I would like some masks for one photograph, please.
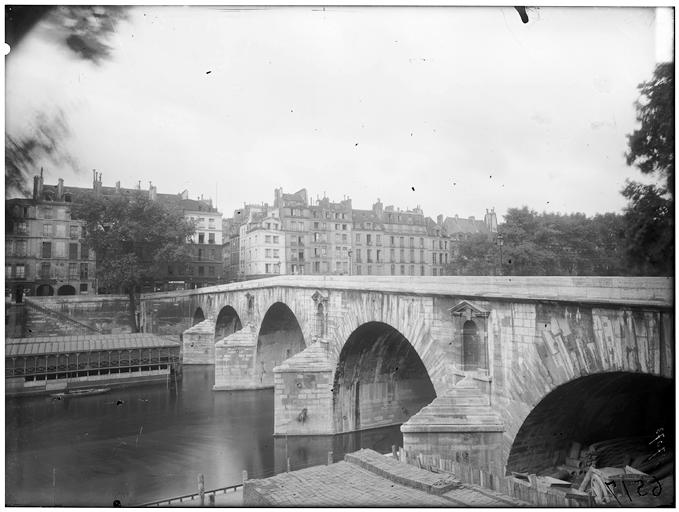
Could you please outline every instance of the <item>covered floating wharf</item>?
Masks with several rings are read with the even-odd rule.
[[[6,339],[5,350],[5,384],[6,394],[23,394],[82,388],[105,384],[109,386],[172,379],[180,369],[181,358],[180,343],[148,333],[127,333],[123,334],[66,336]]]

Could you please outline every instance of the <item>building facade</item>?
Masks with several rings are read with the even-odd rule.
[[[33,195],[32,199],[11,199],[6,202],[5,257],[6,297],[10,296],[15,300],[21,300],[21,296],[75,295],[96,293],[96,265],[94,252],[88,249],[83,238],[83,222],[71,218],[72,195],[65,190],[61,178],[56,186],[45,189],[42,175],[34,179]]]
[[[282,189],[275,189],[274,210],[278,213],[284,238],[285,256],[279,272],[288,274],[337,275],[447,275],[451,255],[451,241],[441,214],[435,221],[425,216],[421,208],[402,210],[389,205],[385,207],[379,199],[370,210],[353,209],[350,197],[336,203],[325,197],[310,202],[306,188],[291,194],[284,193]],[[239,267],[242,279],[255,274],[248,274],[252,250],[252,239],[248,241],[248,250],[243,250],[242,232],[239,237],[231,237],[229,244],[236,245],[236,238],[240,238]],[[262,212],[269,205],[244,205],[244,209],[234,212],[234,218],[226,221],[225,226],[238,222],[237,212],[241,220],[256,211]]]
[[[430,218],[425,218],[422,210],[418,207],[412,210],[401,210],[390,206],[384,207],[379,199],[370,210],[354,210],[354,272],[359,275],[444,275],[445,268],[448,263],[447,254],[448,241],[444,227],[435,224]]]
[[[6,295],[21,289],[22,293],[40,295],[97,293],[96,279],[96,256],[93,251],[89,251],[83,242],[83,222],[71,217],[71,206],[86,196],[118,196],[128,198],[140,193],[147,194],[150,199],[181,211],[185,218],[195,223],[196,231],[193,239],[187,241],[192,256],[187,266],[168,265],[166,274],[152,283],[145,283],[142,291],[193,288],[223,283],[223,253],[222,214],[214,207],[209,199],[189,199],[187,191],[177,194],[158,194],[155,186],[150,183],[148,191],[142,191],[140,182],[138,189],[122,188],[119,181],[114,187],[103,186],[101,173],[93,172],[93,188],[67,187],[60,178],[57,185],[44,185],[42,173],[34,178],[33,199],[15,199],[6,201]]]
[[[246,223],[240,226],[239,260],[240,274],[246,279],[261,277],[268,277],[285,273],[285,261],[286,257],[285,246],[285,236],[281,229],[281,223],[276,209],[271,209],[264,212],[250,212],[250,216]]]
[[[223,270],[223,245],[222,214],[212,207],[211,203],[202,202],[199,206],[205,207],[197,209],[188,209],[183,211],[185,217],[195,225],[195,233],[189,242],[191,261],[182,269],[175,269],[175,275],[177,284],[185,283],[185,288],[195,288],[218,284],[222,282]],[[198,205],[185,205],[186,208],[196,207]]]

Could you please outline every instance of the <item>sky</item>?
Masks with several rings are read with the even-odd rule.
[[[11,134],[28,133],[37,113],[63,112],[71,133],[63,145],[77,165],[45,163],[45,182],[90,187],[93,168],[102,173],[103,185],[130,187],[155,185],[160,193],[178,193],[187,188],[190,197],[210,197],[227,217],[244,203],[272,203],[276,186],[290,193],[306,187],[312,199],[326,195],[335,202],[351,196],[354,208],[369,209],[376,200],[405,209],[420,206],[425,214],[482,218],[488,207],[503,215],[508,208],[526,206],[539,212],[620,212],[626,203],[620,192],[626,179],[643,180],[639,171],[625,165],[626,137],[636,126],[634,104],[640,83],[651,78],[656,62],[671,60],[671,21],[666,12],[648,8],[542,7],[529,11],[530,22],[524,25],[513,7],[286,7],[243,9],[236,8],[135,6],[109,42],[113,57],[99,66],[77,58],[42,22],[6,57],[6,130]]]

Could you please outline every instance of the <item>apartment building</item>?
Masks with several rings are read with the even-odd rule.
[[[34,178],[33,196],[29,199],[11,199],[6,201],[5,216],[6,220],[5,237],[5,268],[6,296],[12,296],[15,300],[25,296],[77,295],[96,293],[95,269],[96,265],[94,253],[83,243],[83,222],[71,218],[72,194],[65,190],[62,178],[55,187],[44,188],[42,175]]]
[[[281,222],[276,209],[259,212],[250,211],[248,220],[240,226],[239,239],[239,250],[240,254],[239,261],[239,274],[247,279],[277,275],[285,272],[286,253],[285,248],[285,236],[281,229]]]

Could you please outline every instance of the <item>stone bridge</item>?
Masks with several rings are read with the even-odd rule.
[[[215,390],[275,388],[275,435],[333,434],[400,424],[406,450],[474,465],[499,475],[511,470],[536,472],[563,461],[573,440],[584,445],[610,438],[650,434],[663,425],[671,431],[674,417],[673,372],[674,350],[673,279],[667,278],[555,277],[435,277],[285,276],[187,291],[145,295],[142,299],[142,321],[145,329],[159,334],[182,331],[184,364],[215,364]]]

